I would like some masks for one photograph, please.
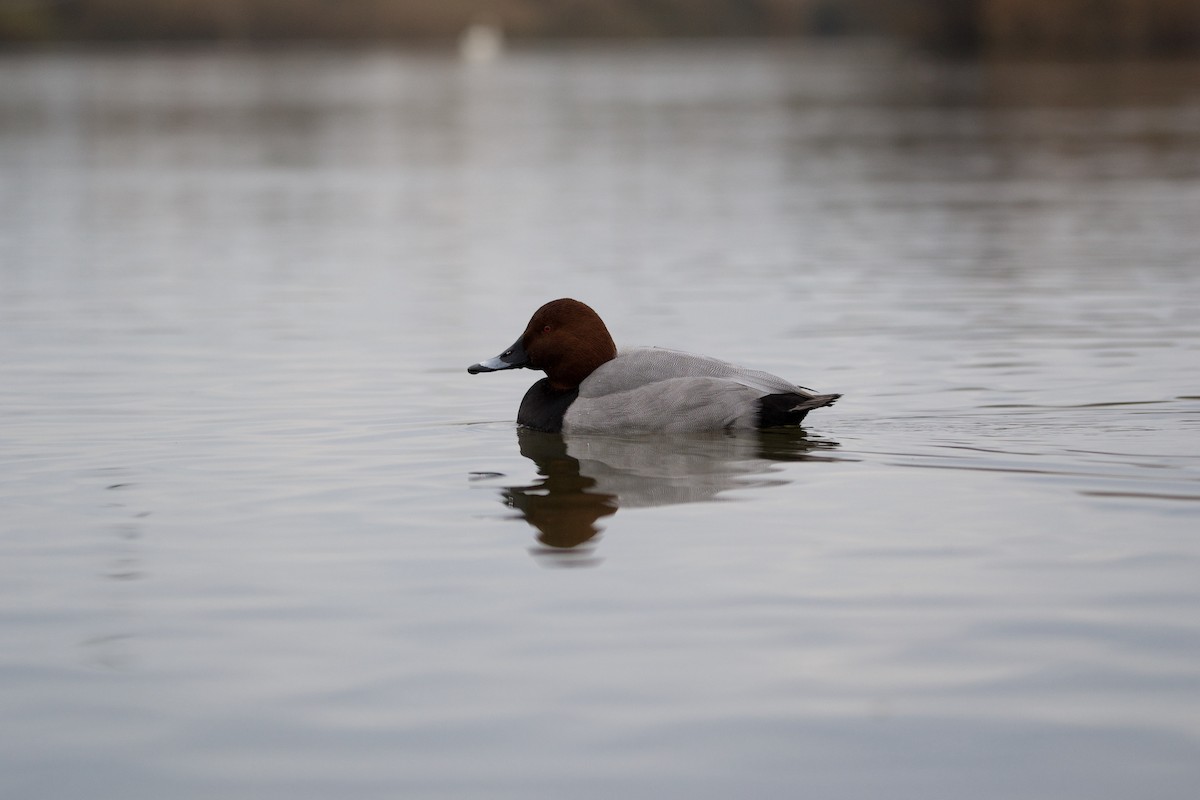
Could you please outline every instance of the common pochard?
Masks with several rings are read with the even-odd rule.
[[[717,359],[662,348],[644,347],[618,351],[604,322],[592,308],[574,299],[558,299],[545,304],[535,312],[520,339],[498,356],[467,368],[473,374],[526,367],[546,372],[547,377],[533,384],[523,398],[516,422],[541,431],[571,433],[651,433],[763,428],[799,424],[810,410],[833,404],[841,394],[820,394],[765,372],[743,368]]]

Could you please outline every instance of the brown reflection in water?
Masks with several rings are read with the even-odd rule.
[[[555,552],[581,547],[602,530],[596,523],[600,518],[614,514],[618,506],[616,495],[594,491],[597,481],[580,473],[580,460],[568,455],[566,442],[562,436],[519,428],[518,439],[521,454],[533,461],[544,478],[533,485],[509,487],[502,493],[506,503],[520,512],[528,523],[538,529],[538,541],[550,549],[543,554],[555,556]]]
[[[714,501],[719,493],[736,488],[783,486],[791,481],[778,477],[778,462],[835,459],[813,453],[837,448],[837,442],[809,439],[801,428],[776,431],[633,437],[568,437],[518,428],[518,441],[521,454],[535,463],[542,478],[533,484],[505,488],[503,500],[539,531],[537,539],[545,547],[534,555],[551,557],[556,565],[579,566],[597,564],[587,544],[602,530],[599,519],[615,514],[620,506],[632,508]]]

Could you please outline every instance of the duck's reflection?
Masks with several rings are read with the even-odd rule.
[[[735,488],[786,485],[778,462],[831,459],[829,453],[838,443],[809,437],[802,429],[629,437],[593,436],[566,436],[519,428],[517,434],[521,454],[534,462],[542,478],[530,485],[506,487],[503,501],[539,531],[536,555],[562,566],[599,564],[592,554],[591,540],[601,531],[600,520],[621,508],[647,507],[713,500],[720,492]]]

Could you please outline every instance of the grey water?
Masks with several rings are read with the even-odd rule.
[[[0,796],[7,798],[761,797],[1194,798],[1200,775],[1200,63],[944,63],[874,43],[819,46],[745,43],[519,48],[488,64],[466,64],[441,51],[222,50],[14,53],[0,55]],[[534,372],[469,376],[464,368],[508,346],[540,303],[566,295],[593,305],[622,345],[658,344],[722,357],[845,397],[792,431],[664,437],[561,437],[516,429],[516,407]]]

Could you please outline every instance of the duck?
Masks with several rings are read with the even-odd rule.
[[[810,411],[833,404],[841,394],[821,394],[766,372],[744,368],[716,358],[657,347],[637,347],[618,351],[610,332],[597,312],[581,301],[565,297],[543,304],[533,315],[520,338],[498,356],[467,367],[470,375],[522,368],[546,372],[546,376],[529,387],[518,409],[517,424],[534,430],[566,434],[632,434],[757,429],[799,425]]]

